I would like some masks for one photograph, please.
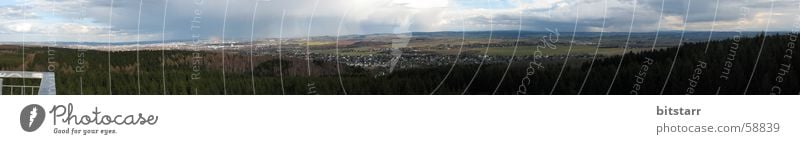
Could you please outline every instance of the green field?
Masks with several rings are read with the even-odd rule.
[[[555,56],[556,55],[567,55],[568,53],[571,55],[593,55],[597,50],[597,54],[605,56],[621,55],[624,49],[622,48],[600,48],[598,49],[594,46],[573,46],[570,51],[569,46],[560,46],[555,49],[544,48],[539,50],[545,55]],[[527,56],[534,55],[537,50],[535,46],[523,46],[516,49],[516,50],[512,47],[495,47],[489,48],[487,53],[485,48],[478,48],[464,49],[461,54],[482,54],[485,52],[491,56],[510,56],[514,55],[519,56]],[[452,49],[448,50],[430,50],[433,52],[443,54],[447,54],[451,55],[458,54],[458,49]],[[632,52],[636,52],[649,51],[649,48],[630,48],[626,51],[629,53]],[[662,49],[661,47],[656,49]]]
[[[346,56],[361,56],[373,54],[376,54],[380,51],[375,50],[371,50],[371,48],[365,47],[360,47],[358,48],[345,48],[339,49],[339,55]],[[336,49],[329,49],[325,50],[314,50],[314,53],[322,54],[326,54],[335,55],[336,53]]]
[[[558,55],[567,55],[568,53],[571,55],[593,55],[597,49],[598,55],[608,56],[621,55],[623,51],[623,48],[599,48],[598,50],[595,46],[577,45],[572,47],[571,52],[568,45],[561,45],[554,49],[544,48],[539,50],[545,55],[555,56]],[[535,46],[523,46],[516,49],[516,54],[514,47],[490,47],[487,54],[491,56],[510,56],[514,55],[519,56],[527,56],[534,55],[537,50]],[[339,54],[343,56],[361,56],[380,53],[380,51],[366,47],[360,47],[358,48],[345,48],[339,50]],[[445,55],[455,55],[459,54],[459,49],[455,48],[445,50],[437,49],[424,49],[420,51],[435,53]],[[486,48],[465,48],[460,52],[463,54],[474,54],[476,55],[485,53]],[[326,50],[315,50],[314,53],[325,54],[336,54],[336,49],[328,49]],[[629,48],[626,52],[636,52],[649,51],[651,48]],[[664,48],[655,48],[659,50]]]

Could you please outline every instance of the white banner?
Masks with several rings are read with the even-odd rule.
[[[339,143],[344,144],[522,144],[545,143],[667,143],[800,143],[800,121],[797,104],[800,100],[798,96],[6,96],[0,98],[0,143],[74,143],[91,144],[120,143],[124,144],[163,143],[307,144]],[[68,112],[71,103],[73,113]]]

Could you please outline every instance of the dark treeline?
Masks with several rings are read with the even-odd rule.
[[[233,53],[226,54],[225,63],[222,63],[222,54],[215,52],[170,51],[112,52],[109,71],[109,52],[54,48],[27,47],[24,55],[18,46],[0,46],[0,70],[22,70],[23,63],[26,71],[48,71],[48,67],[57,73],[58,94],[146,94],[180,94],[184,95],[201,94],[207,95],[232,94],[428,94],[537,94],[592,94],[661,94],[664,87],[663,94],[718,94],[751,94],[799,94],[798,72],[791,69],[798,66],[793,50],[796,35],[779,34],[770,36],[761,35],[698,43],[687,43],[679,48],[671,48],[609,57],[598,58],[591,67],[591,58],[571,58],[557,84],[556,82],[564,61],[550,61],[535,69],[535,73],[529,73],[529,62],[515,60],[506,73],[507,64],[484,65],[478,70],[479,65],[458,65],[452,68],[448,66],[399,70],[387,75],[375,75],[375,71],[341,65],[340,74],[335,63],[318,61],[312,62],[312,74],[308,75],[306,61],[301,58],[288,58],[279,61],[276,56],[255,56],[251,57],[245,54]],[[5,84],[20,84],[21,80],[6,80]],[[757,69],[752,74],[758,57]],[[758,55],[763,41],[763,51]],[[35,82],[27,80],[28,86]]]
[[[607,94],[611,86],[610,94],[662,94],[663,87],[663,94],[745,94],[745,88],[748,94],[798,94],[799,90],[798,72],[792,69],[798,66],[798,60],[792,58],[798,56],[793,52],[797,38],[797,34],[781,34],[766,36],[762,34],[754,37],[739,37],[717,41],[694,43],[687,43],[680,47],[680,52],[678,47],[638,53],[629,53],[624,56],[616,56],[597,60],[592,67],[590,75],[586,78],[591,62],[587,62],[574,66],[569,66],[565,69],[560,81],[555,84],[562,63],[552,63],[547,65],[545,69],[537,72],[533,82],[527,86],[527,94],[549,94],[556,84],[553,94],[587,94]],[[502,91],[510,94],[517,90],[525,71],[525,67],[519,66],[511,69],[508,79],[513,82],[503,83]],[[485,82],[474,85],[470,92],[476,94],[487,94],[492,91],[500,77],[492,75],[484,75],[479,81]],[[484,73],[495,74],[503,71],[487,68]],[[613,78],[621,59],[623,60],[616,79]],[[586,84],[580,89],[585,77]],[[759,51],[762,47],[763,41],[763,50],[759,57]]]

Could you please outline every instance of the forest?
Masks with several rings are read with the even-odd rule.
[[[737,37],[706,42],[692,42],[670,48],[632,52],[621,55],[593,59],[567,57],[570,61],[579,63],[565,63],[564,59],[547,61],[533,68],[530,61],[510,60],[510,64],[466,65],[457,63],[453,66],[429,67],[396,70],[390,74],[377,75],[370,69],[341,65],[331,61],[314,60],[310,64],[311,73],[307,72],[309,67],[303,58],[230,52],[223,54],[217,51],[122,51],[116,52],[45,47],[25,47],[24,52],[21,46],[11,45],[0,46],[0,71],[55,71],[57,79],[58,94],[63,95],[280,95],[314,94],[331,95],[354,94],[358,95],[371,94],[379,95],[386,94],[436,94],[457,95],[461,94],[546,95],[550,94],[559,95],[585,94],[598,95],[666,94],[670,95],[697,94],[798,94],[800,90],[799,72],[792,69],[800,64],[795,58],[794,49],[798,34],[761,34],[751,37]],[[6,79],[5,84],[36,85],[36,80],[24,80]],[[4,88],[3,94],[32,93],[19,90],[15,93],[10,93],[10,89]]]

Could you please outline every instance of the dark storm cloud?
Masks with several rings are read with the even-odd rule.
[[[73,31],[61,39],[68,39],[75,32],[74,28],[83,28],[81,32],[89,37],[88,41],[105,41],[110,27],[117,41],[134,41],[138,31],[144,40],[161,40],[162,30],[166,40],[188,40],[195,34],[204,39],[221,39],[225,28],[225,40],[249,40],[251,32],[256,38],[279,37],[279,30],[283,30],[283,37],[304,37],[308,35],[319,35],[386,33],[414,31],[444,31],[461,30],[462,25],[468,30],[478,31],[493,30],[516,30],[522,23],[522,30],[541,31],[548,29],[557,29],[562,32],[571,31],[575,28],[579,31],[628,31],[633,20],[633,31],[680,30],[689,9],[687,30],[705,31],[712,22],[718,22],[717,30],[729,30],[740,21],[747,21],[743,27],[747,30],[761,30],[767,23],[766,17],[773,3],[769,0],[558,0],[506,1],[500,6],[482,6],[483,0],[473,3],[451,0],[447,7],[412,8],[408,6],[424,7],[435,0],[420,1],[402,0],[413,4],[396,4],[397,0],[231,0],[226,8],[227,0],[143,0],[140,12],[140,0],[113,0],[89,0],[26,0],[24,4],[0,7],[0,18],[5,26],[0,29],[4,37],[13,38],[25,29],[30,35],[47,29],[56,32]],[[774,0],[774,18],[771,22],[775,30],[786,30],[800,11],[797,0]],[[33,12],[22,13],[23,7]],[[253,11],[258,1],[258,12]],[[251,26],[255,15],[255,27]],[[661,29],[656,28],[661,21]],[[59,16],[50,16],[51,12]],[[285,20],[281,19],[285,11]],[[23,14],[28,20],[22,20]],[[141,22],[138,16],[141,11]],[[192,30],[192,26],[200,27]]]
[[[337,35],[340,20],[347,10],[351,10],[342,25],[343,34],[370,33],[392,33],[399,23],[393,21],[395,17],[402,17],[404,11],[384,2],[374,1],[377,5],[369,9],[353,6],[345,1],[334,1],[320,0],[319,4],[315,7],[316,0],[285,0],[259,1],[258,12],[255,12],[256,0],[231,0],[228,4],[227,19],[225,16],[226,0],[171,0],[166,5],[166,22],[162,20],[165,15],[165,3],[161,0],[145,0],[142,8],[141,23],[138,30],[142,33],[160,35],[165,23],[166,23],[165,33],[167,39],[190,39],[193,34],[200,35],[204,38],[221,38],[223,34],[223,24],[225,28],[225,39],[240,40],[248,40],[252,31],[257,38],[270,37],[278,37],[281,23],[281,18],[285,12],[283,24],[283,37],[305,37],[309,31],[309,23],[313,22],[310,26],[310,35]],[[113,15],[110,20],[114,30],[134,35],[137,30],[139,4],[138,0],[126,1],[116,0],[113,5]],[[110,0],[90,0],[89,17],[96,23],[109,24]],[[419,15],[410,19],[425,23],[425,19],[417,19],[427,15]],[[423,26],[412,25],[411,29],[418,30],[427,29]],[[201,27],[191,30],[193,20],[200,21],[194,25]],[[252,29],[253,14],[255,14],[255,25]],[[199,15],[194,11],[201,11]],[[359,19],[366,16],[368,19]]]

